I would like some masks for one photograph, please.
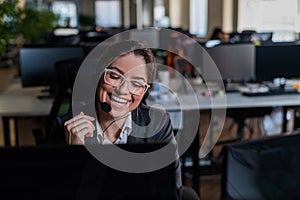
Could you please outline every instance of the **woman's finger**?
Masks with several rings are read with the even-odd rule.
[[[93,123],[91,122],[95,120],[95,118],[84,114],[82,111],[80,114],[65,122],[64,125],[66,135],[67,143],[70,144],[84,144],[84,138],[87,137],[91,137],[93,136],[93,132],[95,129],[95,127]]]
[[[90,126],[80,125],[82,126],[73,127],[68,134],[68,140],[67,140],[69,144],[80,144],[84,145],[84,141],[85,137],[91,137],[93,136],[93,132],[91,127]]]
[[[92,137],[93,135],[94,128],[88,124],[84,123],[73,127],[72,128],[70,132],[74,135],[78,135],[77,134],[89,137]]]
[[[94,132],[95,128],[94,124],[91,122],[91,121],[84,118],[81,118],[77,119],[77,120],[70,123],[69,124],[65,124],[66,129],[67,129],[69,132],[71,128],[82,125],[82,124],[86,124],[86,126],[90,126]]]
[[[65,126],[76,121],[80,119],[85,119],[90,121],[94,121],[95,119],[95,118],[84,114],[82,111],[81,113],[68,120],[64,123]]]

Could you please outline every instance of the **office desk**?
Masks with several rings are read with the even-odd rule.
[[[213,107],[215,109],[221,109],[228,108],[226,109],[243,108],[255,108],[264,107],[283,106],[287,106],[291,107],[300,105],[300,94],[275,95],[273,96],[262,96],[250,97],[244,96],[237,92],[234,92],[226,94],[226,102],[224,105],[223,97],[218,95],[211,97],[201,95],[203,94],[196,93],[198,99],[199,105],[195,104],[191,97],[191,94],[178,94],[180,97],[182,103],[180,108],[183,110],[194,110],[192,109],[207,110],[212,109],[211,101],[212,99],[214,104]],[[178,110],[178,103],[174,101],[175,102],[159,102],[159,104],[163,106],[167,111],[174,111]],[[156,102],[149,101],[150,104],[154,104]]]
[[[194,110],[205,111],[213,109],[215,110],[220,109],[226,109],[230,113],[241,113],[240,119],[241,118],[239,127],[238,131],[238,135],[242,138],[243,124],[242,118],[246,119],[248,114],[250,116],[256,113],[259,115],[259,113],[267,112],[269,110],[274,107],[279,106],[283,108],[283,119],[282,132],[286,132],[287,128],[287,121],[286,117],[287,109],[300,106],[300,94],[275,95],[273,96],[260,96],[250,97],[244,96],[237,92],[230,93],[226,94],[226,97],[217,95],[213,97],[208,97],[202,95],[201,91],[196,91],[198,101],[197,105],[193,99],[193,95],[189,94],[178,94],[180,97],[180,105],[176,102],[172,102],[160,103],[167,111],[172,112],[178,111],[180,109],[184,111],[190,110]],[[150,104],[154,104],[151,101]]]
[[[285,112],[287,108],[290,108],[300,106],[300,94],[275,95],[273,96],[262,96],[250,97],[244,96],[237,92],[230,93],[226,94],[225,101],[223,96],[217,95],[213,97],[208,97],[202,95],[201,91],[196,91],[198,101],[197,105],[193,100],[193,95],[189,94],[179,94],[181,102],[180,106],[177,102],[160,102],[159,104],[164,107],[166,111],[173,112],[177,111],[180,109],[183,111],[194,110],[196,109],[200,111],[205,111],[213,109],[224,109],[228,110],[243,109],[251,109],[270,108],[278,106],[284,107]],[[283,115],[284,119],[283,133],[286,131],[286,120],[285,115]],[[155,102],[149,101],[150,104],[154,104]]]
[[[287,108],[298,107],[300,106],[300,94],[293,94],[285,95],[250,97],[244,96],[239,93],[230,93],[226,94],[226,97],[222,96],[207,97],[202,95],[201,91],[197,91],[197,97],[199,103],[195,104],[191,95],[189,94],[179,94],[181,102],[180,106],[177,102],[165,102],[167,103],[160,102],[160,106],[164,107],[166,111],[171,112],[178,112],[179,108],[183,111],[195,110],[199,110],[199,112],[205,111],[213,109],[242,110],[254,110],[258,111],[264,108],[272,108],[276,106],[282,106],[284,109],[283,120],[283,132],[287,131],[286,130],[286,126],[287,122],[286,116]],[[200,148],[199,135],[197,135],[194,140],[192,145],[193,169],[193,187],[195,191],[199,194],[199,186],[200,166],[198,165],[199,161],[199,150]],[[154,104],[156,102],[149,102],[150,104]],[[210,103],[213,102],[213,105]],[[196,165],[193,163],[197,163]]]
[[[178,112],[178,110],[187,111],[196,110],[200,112],[214,109],[258,109],[266,107],[282,106],[286,109],[287,108],[296,106],[300,106],[300,95],[296,94],[259,97],[247,97],[237,93],[230,93],[226,95],[224,103],[224,98],[220,96],[208,97],[203,96],[200,91],[196,91],[198,103],[194,102],[191,94],[179,94],[181,102],[180,108],[178,103],[174,102],[158,103],[162,106],[169,112]],[[14,82],[4,93],[0,94],[0,112],[3,122],[5,138],[5,145],[10,145],[9,132],[9,127],[8,123],[10,118],[15,119],[19,117],[30,117],[47,116],[51,110],[52,100],[46,99],[39,100],[36,95],[40,94],[43,87],[29,88],[22,88],[20,82]],[[199,191],[199,165],[194,165],[193,187],[195,191]],[[193,150],[194,154],[193,159],[193,163],[199,163],[199,137],[196,137],[194,143]],[[149,104],[153,104],[154,102],[149,101]],[[213,108],[211,102],[213,101]]]
[[[18,79],[12,83],[4,93],[0,94],[0,116],[2,117],[4,133],[4,137],[5,145],[8,146],[10,145],[9,128],[9,119],[14,119],[17,124],[17,118],[22,117],[32,117],[47,116],[50,112],[53,100],[51,99],[38,99],[37,96],[42,94],[41,91],[46,87],[34,87],[22,88],[20,81]],[[15,130],[16,132],[16,144],[18,144],[18,139],[17,126]]]

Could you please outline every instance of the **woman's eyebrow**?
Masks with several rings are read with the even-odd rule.
[[[106,67],[109,69],[115,70],[119,72],[120,74],[124,75],[124,72],[118,68],[113,66]]]

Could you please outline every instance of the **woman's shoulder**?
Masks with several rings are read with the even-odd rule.
[[[151,121],[151,123],[155,122],[157,124],[163,124],[168,122],[169,120],[170,122],[170,117],[168,113],[163,107],[155,106],[151,106],[143,104],[141,104],[137,109],[137,114],[139,119],[144,121],[146,125],[147,124]]]
[[[169,122],[170,120],[169,114],[162,108],[160,108],[156,106],[151,106],[143,104],[140,104],[132,113],[132,118],[135,123],[141,126],[148,126],[150,123],[153,127],[154,124],[164,124]]]
[[[133,113],[132,118],[134,123],[133,124],[133,132],[137,133],[138,135],[142,135],[147,142],[166,142],[171,140],[172,138],[172,127],[169,115],[165,110],[156,106],[151,106],[143,104],[138,107]]]
[[[140,111],[144,112],[148,112],[152,113],[150,112],[160,115],[168,115],[168,113],[166,111],[163,107],[155,106],[151,106],[144,104],[140,104],[139,108],[137,108],[141,110]]]

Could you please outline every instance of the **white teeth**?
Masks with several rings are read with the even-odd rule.
[[[111,95],[111,99],[116,102],[119,103],[126,104],[128,101],[124,99],[118,98],[120,97],[112,96]]]

